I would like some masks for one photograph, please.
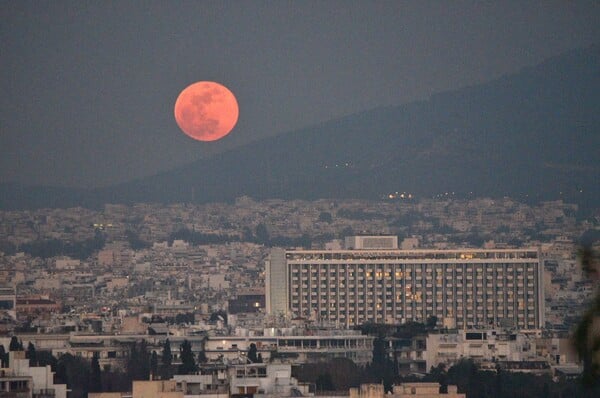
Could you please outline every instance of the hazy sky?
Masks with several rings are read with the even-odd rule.
[[[437,1],[418,1],[270,1],[82,1],[3,1],[0,7],[0,63],[1,67],[0,138],[0,182],[17,181],[32,184],[75,186],[99,186],[163,171],[235,145],[366,109],[428,97],[432,93],[488,80],[565,51],[600,42],[600,1]],[[215,80],[227,86],[237,95],[241,111],[238,124],[230,135],[214,144],[194,141],[181,133],[174,121],[173,104],[181,89],[199,80]]]

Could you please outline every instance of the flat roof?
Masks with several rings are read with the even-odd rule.
[[[333,260],[338,261],[367,260],[386,259],[384,260],[421,261],[425,260],[434,262],[437,261],[449,260],[470,262],[493,261],[539,261],[538,248],[528,248],[526,249],[496,249],[492,250],[478,249],[430,250],[384,250],[380,249],[374,250],[288,250],[285,251],[287,261],[300,261],[313,260],[322,261]]]

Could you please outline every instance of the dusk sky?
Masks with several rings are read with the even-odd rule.
[[[501,1],[495,2],[447,1],[315,1],[183,1],[85,1],[5,1],[0,8],[0,55],[2,95],[0,105],[0,182],[14,181],[29,184],[95,187],[150,175],[250,141],[376,107],[423,99],[437,92],[486,81],[567,51],[600,42],[600,1]],[[172,108],[180,91],[191,83],[203,80],[218,81],[238,96],[239,122],[231,134],[217,142],[196,142],[182,133],[175,122]]]

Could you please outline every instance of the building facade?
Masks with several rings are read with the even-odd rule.
[[[510,326],[525,329],[536,329],[544,325],[542,272],[537,249],[483,250],[475,249],[453,250],[426,250],[370,249],[356,250],[293,250],[273,249],[266,268],[266,305],[268,313],[304,317],[321,321],[327,321],[349,327],[369,322],[386,323],[425,322],[435,315],[439,324],[451,328],[491,327],[495,325]]]
[[[251,344],[255,344],[258,352],[265,361],[279,359],[295,365],[326,361],[336,358],[348,358],[361,367],[372,362],[373,344],[374,336],[362,335],[360,331],[350,330],[307,330],[301,333],[275,329],[268,333],[268,328],[263,336],[209,336],[205,343],[205,354],[209,360],[216,360],[220,357],[230,361],[246,356]]]
[[[42,366],[30,366],[29,359],[25,359],[25,351],[11,351],[9,354],[9,367],[0,369],[0,397],[15,398],[67,398],[67,384],[54,384],[54,372],[52,372],[50,365]]]

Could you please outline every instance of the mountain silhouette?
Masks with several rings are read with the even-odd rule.
[[[525,201],[564,199],[588,207],[597,207],[600,177],[600,45],[584,49],[574,50],[518,72],[486,83],[433,95],[429,100],[375,109],[253,142],[167,172],[106,188],[86,191],[4,184],[1,188],[0,208],[93,206],[105,203],[229,201],[244,194],[259,199],[382,198],[393,192],[409,192],[418,198],[454,193],[458,197],[511,197]]]

